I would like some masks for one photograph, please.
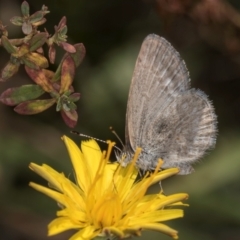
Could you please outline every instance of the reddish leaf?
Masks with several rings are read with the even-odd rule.
[[[85,56],[86,52],[84,45],[81,43],[77,43],[79,44],[75,44],[74,46],[76,50],[76,53],[69,54],[73,59],[75,63],[75,66],[78,67],[81,63],[83,60]]]
[[[67,20],[65,16],[63,16],[59,23],[57,27],[57,29],[60,29],[66,25]]]
[[[73,81],[73,80],[75,73],[75,65],[73,60],[71,56],[67,56],[69,57],[65,58],[62,64],[61,77],[61,85],[60,94],[65,92],[65,91],[69,90],[70,87]]]
[[[44,90],[44,91],[49,92],[54,92],[54,89],[52,85],[45,74],[45,72],[41,69],[38,70],[30,68],[26,66],[25,65],[25,69],[27,73],[34,82],[41,86]]]
[[[56,101],[55,99],[47,99],[45,100],[37,100],[29,101],[21,103],[14,108],[14,112],[15,111],[20,114],[25,115],[31,115],[36,114],[42,112],[52,106]]]
[[[68,43],[64,42],[61,43],[61,44],[64,50],[70,53],[75,53],[76,51],[75,47],[72,45]]]
[[[78,101],[80,98],[80,93],[74,93],[70,95],[68,99],[70,100],[68,101],[74,102]]]
[[[23,33],[27,35],[31,33],[32,31],[32,25],[28,22],[23,22],[22,29]]]
[[[56,55],[56,50],[53,44],[49,47],[48,57],[49,56],[50,63],[54,64]]]
[[[41,47],[37,49],[36,48],[36,52],[42,55],[44,55],[44,51],[42,47]]]
[[[13,63],[9,61],[6,66],[2,69],[0,76],[0,81],[4,81],[10,78],[11,77],[18,71],[20,64],[16,62],[17,63]]]
[[[42,69],[43,72],[46,77],[50,82],[53,77],[54,75],[54,72],[50,70],[46,69]]]
[[[74,110],[70,111],[66,111],[62,110],[61,113],[63,119],[67,126],[71,127],[69,128],[74,128],[76,126],[78,118],[78,115],[76,111]]]

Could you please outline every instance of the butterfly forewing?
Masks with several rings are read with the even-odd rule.
[[[144,127],[145,123],[150,116],[146,116],[146,113],[156,116],[155,112],[159,114],[165,109],[174,98],[177,95],[181,92],[189,89],[189,81],[188,72],[184,62],[180,60],[179,55],[165,39],[153,34],[151,34],[145,38],[140,50],[136,63],[130,88],[127,108],[126,125],[126,143],[130,142],[133,149],[135,149],[142,141],[142,128]],[[153,111],[147,108],[150,106]],[[184,79],[181,81],[178,79]]]

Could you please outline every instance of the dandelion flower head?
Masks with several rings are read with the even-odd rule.
[[[184,193],[179,193],[165,196],[160,189],[158,194],[145,194],[150,186],[170,176],[177,174],[179,170],[175,168],[159,171],[162,161],[160,160],[158,165],[153,173],[148,173],[137,181],[138,169],[134,166],[141,149],[137,149],[131,163],[124,167],[117,162],[112,163],[109,159],[114,143],[109,142],[107,151],[101,151],[95,140],[82,141],[80,149],[69,137],[63,136],[62,138],[66,146],[73,166],[74,171],[75,183],[63,174],[58,172],[46,164],[40,165],[33,163],[30,164],[30,169],[46,179],[50,186],[48,188],[32,182],[29,185],[38,191],[43,193],[58,202],[61,209],[57,212],[57,216],[48,226],[48,236],[54,235],[70,229],[78,230],[69,240],[88,240],[100,237],[107,239],[110,237],[122,238],[126,238],[133,235],[137,236],[141,235],[142,230],[153,230],[161,232],[170,236],[174,239],[178,239],[178,232],[165,224],[165,221],[177,218],[183,217],[183,210],[176,208],[184,205],[181,201],[187,199],[188,195]]]

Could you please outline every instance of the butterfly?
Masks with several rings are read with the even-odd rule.
[[[154,170],[158,162],[159,158],[163,159],[162,169],[178,167],[182,175],[188,174],[194,171],[192,164],[201,158],[209,148],[213,148],[216,142],[217,122],[217,118],[213,106],[211,102],[203,91],[191,88],[189,74],[185,64],[178,53],[167,40],[154,34],[150,34],[143,41],[136,63],[130,87],[127,106],[125,133],[125,146],[123,150],[117,157],[120,162],[124,157],[124,164],[130,162],[136,148],[140,147],[142,151],[137,162],[137,167],[143,171]]]

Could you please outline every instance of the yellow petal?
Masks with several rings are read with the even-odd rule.
[[[138,202],[135,206],[139,211],[142,207],[142,209],[145,209],[145,211],[155,211],[159,209],[163,209],[166,206],[172,206],[176,204],[176,205],[183,206],[184,204],[178,201],[184,200],[188,198],[188,195],[183,193],[184,194],[175,194],[167,196],[164,195],[160,193],[161,194],[156,194],[148,195],[144,196],[139,203]],[[177,204],[175,203],[179,203]]]
[[[82,153],[83,153],[86,166],[87,166],[87,170],[89,175],[88,178],[91,182],[92,183],[95,177],[100,164],[101,163],[102,153],[98,145],[95,140],[92,139],[88,141],[83,141],[81,144]]]
[[[60,174],[48,165],[44,164],[41,166],[38,165],[34,163],[30,163],[29,168],[48,181],[52,186],[54,188],[57,190],[61,191],[62,189],[60,182],[58,181]]]
[[[48,236],[56,235],[57,234],[70,229],[77,229],[79,228],[79,224],[72,221],[67,217],[61,217],[54,219],[48,226]]]
[[[122,199],[125,199],[127,195],[131,192],[130,190],[134,184],[138,175],[138,170],[131,164],[127,165],[129,166],[123,167],[120,164],[114,175],[114,184],[116,188],[117,191]]]
[[[86,208],[85,200],[85,196],[84,196],[82,191],[78,190],[75,184],[72,183],[69,179],[65,178],[63,182],[62,180],[62,188],[65,195],[67,197],[74,203],[74,207],[80,210],[82,210]]]
[[[88,220],[85,212],[81,211],[77,211],[76,208],[71,208],[72,207],[68,208],[64,208],[64,209],[57,212],[57,216],[60,217],[67,217],[71,219],[75,222],[78,222],[80,227],[81,225],[83,228],[86,224],[87,220]]]
[[[84,192],[87,192],[89,188],[91,182],[89,178],[89,168],[86,162],[82,153],[77,145],[69,138],[65,136],[62,137],[62,138],[66,146],[72,163],[75,173],[76,178],[79,185]]]
[[[97,236],[100,232],[99,229],[97,232],[95,228],[91,226],[88,226],[79,231],[70,238],[69,240],[90,240]]]
[[[120,164],[116,162],[114,163],[107,163],[107,164],[103,170],[102,176],[100,180],[101,182],[101,187],[102,193],[105,193],[106,190],[113,187],[112,183],[114,174],[116,170],[119,165]]]
[[[137,217],[139,216],[137,214],[136,217],[131,219],[131,221],[130,225],[140,225],[145,223],[149,223],[160,222],[170,220],[177,218],[183,217],[183,210],[177,209],[170,209],[164,210],[165,209],[156,211],[152,212],[149,212],[141,214],[141,218]]]
[[[141,224],[141,227],[145,229],[152,230],[154,230],[159,231],[171,236],[172,238],[177,239],[178,239],[177,231],[171,228],[164,224],[158,223],[144,223],[146,224]]]
[[[155,185],[154,184],[159,182],[167,178],[177,174],[178,172],[179,174],[179,169],[177,168],[172,168],[164,170],[163,170],[159,172],[154,176],[154,180],[152,181],[151,185]]]
[[[65,206],[66,203],[64,197],[62,196],[64,195],[48,188],[42,186],[34,183],[32,182],[30,182],[29,185],[30,186],[34,188],[36,190],[45,194],[64,206]]]

